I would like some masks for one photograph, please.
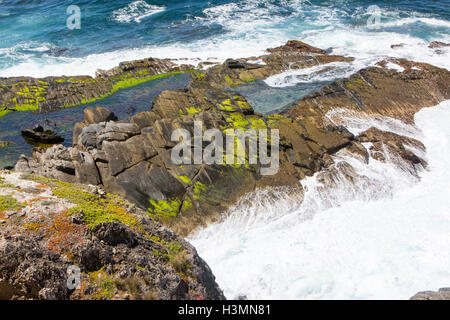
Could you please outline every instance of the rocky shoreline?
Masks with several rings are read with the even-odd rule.
[[[27,110],[23,106],[26,101],[18,98],[29,85],[36,86],[45,99],[34,97],[33,108],[46,112],[100,98],[120,87],[150,80],[155,74],[191,71],[194,78],[186,90],[164,91],[155,99],[151,110],[137,114],[128,121],[119,121],[113,113],[106,108],[86,108],[84,122],[75,123],[72,148],[57,145],[50,148],[36,148],[31,157],[21,157],[14,170],[34,177],[42,176],[48,188],[60,181],[74,187],[82,183],[119,196],[136,205],[136,211],[149,227],[145,232],[153,235],[160,222],[182,236],[187,236],[197,228],[218,220],[224,212],[245,194],[262,188],[290,187],[302,194],[300,180],[319,172],[333,184],[332,175],[326,172],[335,163],[331,155],[343,150],[367,160],[370,156],[384,162],[382,154],[387,149],[408,164],[414,170],[427,165],[426,161],[412,151],[410,147],[424,151],[424,146],[419,141],[375,128],[371,128],[354,137],[340,122],[342,115],[357,116],[362,118],[389,117],[412,124],[415,112],[425,107],[431,107],[450,98],[450,71],[425,64],[399,59],[386,59],[375,66],[362,69],[351,76],[334,82],[300,100],[281,113],[266,115],[256,113],[243,95],[233,91],[234,87],[293,69],[307,68],[339,61],[350,62],[353,58],[330,55],[325,51],[298,41],[289,41],[286,45],[268,50],[268,54],[258,57],[227,61],[204,70],[192,71],[192,66],[177,67],[167,60],[147,59],[126,63],[108,71],[98,71],[96,78],[45,79],[49,84],[43,91],[39,85],[41,80],[20,80],[20,85],[10,85],[18,79],[2,79],[2,98],[7,110],[14,109],[10,102],[18,100],[16,110]],[[224,131],[231,129],[278,129],[280,133],[280,168],[277,174],[268,177],[261,173],[262,166],[249,163],[247,153],[245,164],[225,165],[174,165],[169,155],[176,144],[171,140],[171,133],[176,129],[186,129],[194,136],[193,125],[195,121],[203,122],[203,130],[214,128]],[[219,299],[223,296],[207,266],[184,240],[164,228],[170,234],[169,239],[177,238],[191,257],[189,263],[197,271],[193,276],[183,280],[183,294],[173,296],[163,289],[159,288],[157,298],[195,298],[194,292],[200,292],[204,299]],[[100,256],[119,243],[128,245],[135,240],[139,250],[153,245],[150,240],[143,238],[127,224],[118,221],[97,224],[85,236],[100,241],[88,246],[103,246]],[[46,287],[16,294],[16,277],[0,265],[0,274],[10,292],[10,297],[37,298],[79,298],[73,293],[59,289],[46,296],[42,292]],[[74,261],[83,266],[85,272],[98,272],[103,266],[111,267],[111,260],[100,258],[101,262],[90,269],[80,260],[83,255],[74,249]],[[37,233],[30,232],[23,244],[17,245],[18,255],[26,255],[26,241],[36,241]],[[4,245],[12,246],[22,240],[3,236]],[[120,254],[140,255],[128,247]],[[42,256],[47,265],[50,258],[47,253]],[[40,280],[55,276],[53,271]],[[174,282],[181,283],[174,273]],[[105,273],[110,276],[115,273],[109,270]],[[398,69],[389,68],[393,63]],[[372,145],[368,150],[363,144]],[[149,271],[142,276],[149,277]]]
[[[2,171],[0,178],[0,299],[43,299],[48,300],[81,299],[224,299],[223,294],[215,282],[213,274],[207,265],[198,255],[195,249],[182,238],[153,220],[143,211],[115,196],[107,194],[95,188],[70,184],[37,176]],[[74,266],[80,269],[79,283],[70,289],[66,284],[71,274],[67,271]]]
[[[191,71],[192,66],[183,65],[179,66],[168,60],[149,58],[136,61],[122,63],[118,66],[109,70],[98,70],[95,78],[88,76],[68,76],[39,78],[23,77],[0,78],[0,117],[12,112],[33,110],[42,113],[46,113],[70,107],[87,104],[105,98],[118,90],[163,77]]]

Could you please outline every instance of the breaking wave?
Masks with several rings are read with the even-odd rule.
[[[383,124],[382,119],[375,120],[379,127],[389,131],[406,132],[422,141],[427,149],[428,169],[413,168],[390,155],[391,160],[384,163],[371,158],[368,164],[343,150],[335,155],[335,165],[324,173],[320,173],[302,181],[304,192],[300,200],[290,197],[288,192],[278,196],[277,202],[263,201],[266,197],[263,191],[250,196],[253,200],[229,210],[224,222],[210,226],[194,235],[191,240],[203,258],[207,261],[228,298],[246,297],[250,299],[407,299],[419,291],[426,289],[435,289],[449,284],[450,244],[447,240],[450,229],[449,171],[450,131],[448,124],[450,116],[450,100],[436,107],[422,110],[416,116],[416,127],[393,121]],[[358,125],[353,132],[358,132],[372,126],[371,122],[355,121]]]

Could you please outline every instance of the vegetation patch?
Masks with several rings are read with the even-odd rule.
[[[153,199],[150,199],[150,203],[152,207],[152,208],[149,209],[149,213],[151,217],[156,219],[158,220],[162,218],[170,218],[177,217],[179,211],[181,206],[181,200],[176,198],[175,199],[163,200],[157,201]]]
[[[190,277],[189,270],[192,267],[190,263],[188,262],[185,250],[183,250],[181,245],[177,243],[173,242],[166,242],[165,247],[168,251],[160,251],[156,250],[152,253],[156,256],[161,258],[165,261],[171,264],[177,272],[181,275],[185,277]]]
[[[83,234],[86,228],[86,225],[77,225],[71,222],[68,216],[69,211],[63,211],[53,216],[51,221],[43,224],[41,228],[45,235],[48,240],[48,249],[60,253],[66,251],[70,247],[74,245],[83,241]]]
[[[19,210],[25,207],[25,204],[18,202],[13,196],[9,195],[0,195],[0,212],[9,211]]]
[[[109,194],[102,196],[86,191],[83,187],[53,179],[46,178],[27,174],[26,178],[43,183],[51,187],[53,193],[56,197],[69,200],[77,205],[69,210],[68,215],[76,213],[82,213],[83,220],[91,229],[95,228],[98,224],[105,222],[120,222],[132,228],[136,229],[139,224],[137,220],[127,209],[129,203],[118,196]]]
[[[4,178],[0,177],[0,188],[12,188],[15,186],[7,182]]]

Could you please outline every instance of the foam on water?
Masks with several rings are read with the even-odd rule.
[[[324,186],[319,174],[302,182],[305,188],[304,201],[300,204],[292,200],[281,199],[272,203],[258,202],[261,197],[247,205],[234,208],[223,223],[212,225],[196,234],[191,240],[201,255],[209,264],[229,299],[244,295],[251,299],[406,299],[419,291],[437,288],[450,285],[450,243],[447,238],[450,233],[449,165],[450,143],[450,100],[438,106],[420,111],[416,116],[416,124],[423,134],[418,136],[427,148],[428,169],[420,172],[420,181],[409,168],[398,161],[382,163],[372,159],[366,164],[344,152],[337,153],[332,185]],[[418,129],[399,124],[397,131],[412,133]],[[352,170],[339,170],[339,164],[351,164]],[[394,128],[390,122],[384,129]],[[350,172],[353,183],[347,179]]]
[[[413,12],[400,12],[394,9],[381,9],[380,29],[368,29],[366,24],[370,11],[363,6],[350,10],[350,2],[342,1],[342,8],[336,5],[330,7],[313,4],[307,1],[244,0],[205,8],[200,15],[187,15],[182,21],[174,21],[171,27],[175,28],[184,24],[201,34],[205,30],[213,30],[189,41],[150,41],[146,44],[135,48],[124,48],[112,51],[91,53],[81,57],[54,57],[37,52],[28,54],[22,50],[17,50],[7,57],[0,56],[6,63],[1,62],[4,66],[0,71],[0,76],[33,76],[37,77],[81,74],[94,75],[97,68],[107,69],[116,66],[119,62],[149,57],[181,59],[179,63],[190,63],[196,65],[202,60],[222,61],[228,58],[248,57],[264,54],[266,48],[280,45],[291,39],[298,39],[325,49],[333,47],[332,54],[357,57],[360,62],[371,64],[371,59],[389,56],[430,63],[439,66],[445,66],[450,58],[450,48],[431,49],[427,47],[430,39],[450,43],[449,22],[428,14]],[[127,6],[110,13],[112,20],[131,25],[142,24],[144,19],[163,10],[170,11],[169,4],[166,8],[141,1],[134,1]],[[405,43],[403,47],[392,50],[391,45]]]
[[[382,59],[376,57],[375,58],[363,59],[357,59],[351,62],[335,62],[303,69],[291,69],[285,72],[267,78],[264,82],[271,87],[284,87],[293,86],[300,83],[308,83],[332,81],[348,77],[363,68],[374,65]]]
[[[134,22],[139,23],[145,18],[165,10],[165,7],[161,6],[151,5],[144,1],[139,0],[128,4],[126,7],[117,10],[112,13],[112,19],[122,23],[127,23]]]

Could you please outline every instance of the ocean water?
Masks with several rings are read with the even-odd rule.
[[[191,240],[201,256],[208,262],[226,296],[231,299],[244,296],[250,299],[407,299],[422,290],[433,290],[450,285],[450,205],[449,194],[450,114],[450,100],[436,107],[422,110],[415,117],[416,127],[408,126],[394,121],[378,122],[377,126],[385,130],[401,133],[420,139],[427,148],[426,157],[430,166],[425,170],[421,170],[418,178],[405,166],[393,161],[382,163],[372,159],[366,164],[341,152],[335,156],[336,162],[348,162],[355,170],[352,183],[345,179],[345,173],[338,170],[335,186],[324,186],[317,176],[301,181],[306,190],[303,203],[288,196],[289,192],[278,191],[275,197],[266,191],[247,196],[254,201],[245,201],[231,210],[224,222],[210,226],[194,235]],[[354,133],[375,123],[366,121],[353,128]]]
[[[164,90],[176,90],[185,88],[191,80],[191,76],[186,74],[181,74],[162,78],[119,91],[114,94],[90,104],[73,107],[60,110],[46,114],[41,114],[33,112],[18,112],[10,113],[3,117],[0,117],[0,141],[9,141],[15,143],[11,146],[6,148],[0,148],[0,168],[8,166],[14,166],[21,155],[31,156],[33,147],[26,142],[21,135],[22,130],[33,128],[37,124],[45,126],[47,120],[51,120],[52,124],[49,128],[65,139],[62,144],[69,147],[72,146],[73,129],[75,122],[80,122],[84,120],[84,109],[88,107],[106,107],[115,113],[119,120],[127,120],[137,113],[145,111],[151,110],[152,104],[157,95]]]
[[[24,0],[2,0],[0,4],[0,76],[35,76],[87,74],[94,75],[97,68],[112,68],[122,61],[146,57],[175,58],[181,62],[198,63],[200,59],[221,60],[231,57],[245,57],[263,53],[266,48],[279,45],[290,39],[299,39],[324,48],[333,48],[333,53],[359,56],[360,58],[386,54],[423,60],[432,57],[433,50],[427,49],[427,42],[434,40],[449,41],[450,7],[448,0],[427,1],[423,0],[362,1],[346,0],[325,1],[289,0],[181,0],[94,1]],[[68,18],[67,9],[69,5],[78,5],[81,11],[81,29],[70,30],[66,24]],[[390,44],[406,43],[405,49],[391,50]],[[435,64],[442,64],[446,57],[433,57]],[[367,22],[371,15],[377,24],[368,26]]]
[[[414,137],[425,144],[429,167],[412,169],[394,159],[384,164],[373,159],[367,165],[343,153],[336,154],[336,162],[348,162],[355,171],[355,183],[351,184],[344,178],[345,174],[336,168],[337,184],[324,187],[317,176],[301,181],[306,190],[302,201],[289,190],[265,191],[249,195],[228,212],[224,221],[199,231],[190,238],[202,257],[207,261],[228,298],[235,298],[241,295],[256,299],[385,299],[390,298],[407,299],[418,291],[450,286],[450,201],[449,197],[450,105],[448,100],[438,106],[420,111],[414,127],[389,119],[340,118],[339,111],[329,115],[334,120],[338,119],[355,133],[372,126]],[[0,5],[0,76],[94,75],[97,68],[112,68],[122,61],[148,57],[171,58],[180,63],[196,64],[202,60],[219,61],[231,58],[255,56],[290,39],[298,39],[340,55],[357,57],[353,63],[336,63],[333,71],[310,76],[323,66],[307,70],[293,70],[238,88],[259,112],[269,112],[284,108],[297,99],[326,84],[389,57],[402,57],[450,69],[450,53],[448,48],[428,49],[429,41],[450,42],[450,4],[448,0],[424,1],[415,0],[371,1],[338,0],[318,1],[295,0],[187,1],[113,1],[1,0]],[[0,150],[0,164],[13,161],[19,152],[31,152],[17,135],[18,129],[49,118],[60,122],[61,133],[69,139],[72,122],[79,120],[86,105],[46,115],[27,113],[10,114],[0,120],[0,139],[14,139],[16,147]],[[159,82],[153,82],[115,94],[96,105],[112,106],[123,118],[129,117],[127,110],[132,107],[138,111],[149,109],[156,94],[163,89],[185,87],[187,79],[169,78]],[[81,8],[81,30],[68,30],[66,9],[73,3]],[[392,49],[392,44],[404,44],[402,48]],[[390,68],[400,68],[393,63]]]

